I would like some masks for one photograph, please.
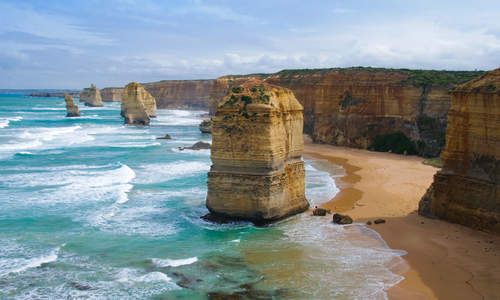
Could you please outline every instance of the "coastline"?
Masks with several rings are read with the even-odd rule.
[[[392,270],[406,277],[401,282],[387,291],[389,299],[500,299],[500,236],[475,230],[459,225],[422,217],[417,214],[418,202],[432,181],[437,168],[422,164],[423,158],[384,153],[320,144],[313,144],[306,138],[304,154],[327,160],[344,168],[346,175],[335,180],[340,191],[332,200],[321,205],[321,207],[350,215],[355,221],[362,222],[384,217],[387,223],[367,226],[378,232],[391,248],[404,250],[408,253],[402,257],[408,265],[407,270]]]

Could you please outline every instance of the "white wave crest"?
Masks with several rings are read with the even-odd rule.
[[[137,272],[133,270],[129,269],[125,269],[120,272],[119,272],[117,281],[122,283],[139,282],[154,282],[163,281],[167,282],[171,280],[167,275],[161,272],[152,272],[142,275],[137,275]]]
[[[192,264],[198,261],[198,257],[190,257],[192,258],[180,259],[163,259],[153,258],[152,261],[153,264],[158,267],[177,267],[179,266]]]
[[[206,162],[194,161],[177,161],[172,163],[160,164],[149,164],[140,166],[137,177],[134,181],[135,183],[146,184],[165,182],[170,180],[182,178],[206,172],[210,169],[210,165]]]
[[[58,254],[62,248],[66,245],[64,244],[59,247],[51,251],[49,255],[34,258],[25,260],[22,263],[22,265],[7,272],[8,273],[19,273],[29,269],[39,267],[45,264],[56,261],[58,258]]]

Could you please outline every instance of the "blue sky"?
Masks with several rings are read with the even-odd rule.
[[[169,79],[194,79],[213,78],[227,74],[239,74],[259,72],[274,72],[288,68],[309,68],[363,66],[461,70],[490,69],[500,67],[500,1],[458,1],[420,0],[354,1],[282,0],[222,1],[186,0],[182,1],[126,0],[87,0],[77,1],[59,0],[19,1],[0,0],[0,88],[82,88],[94,82],[98,87],[122,86],[131,81],[145,82]]]

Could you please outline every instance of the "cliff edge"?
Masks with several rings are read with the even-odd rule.
[[[232,87],[228,94],[219,102],[212,126],[211,170],[208,174],[208,191],[206,204],[211,213],[219,216],[261,222],[270,222],[305,210],[310,206],[305,197],[304,174],[305,176],[304,164],[301,158],[303,149],[302,128],[303,124],[302,107],[290,90],[268,84],[258,80],[250,80],[238,86]]]
[[[442,153],[443,169],[435,175],[434,181],[422,199],[419,206],[419,213],[423,215],[434,216],[471,227],[500,233],[500,69],[495,69],[478,78],[457,87],[451,92],[451,105],[448,117],[448,126],[446,132],[446,145]]]

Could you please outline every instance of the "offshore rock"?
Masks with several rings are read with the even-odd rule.
[[[198,141],[200,142],[197,142],[191,146],[187,147],[179,147],[178,149],[181,151],[186,150],[184,149],[195,150],[210,149],[211,147],[212,146],[208,143],[204,143],[206,142]]]
[[[352,218],[351,217],[347,215],[343,215],[336,213],[333,216],[332,221],[333,219],[333,223],[337,224],[342,225],[352,224],[353,222]]]
[[[66,117],[76,117],[80,116],[80,113],[78,107],[74,102],[74,101],[73,97],[67,94],[65,94],[64,97],[66,105],[66,108],[67,112]]]
[[[302,107],[290,90],[256,80],[252,80],[232,88],[228,95],[219,102],[212,126],[211,170],[208,174],[208,191],[206,205],[212,214],[234,219],[247,220],[257,223],[264,223],[280,219],[305,210],[310,206],[305,197],[304,164],[301,158],[303,149],[302,128],[303,124]]]
[[[132,82],[127,85],[124,90],[122,96],[121,112],[121,116],[125,118],[125,124],[149,125],[151,117],[156,117],[156,107],[155,100],[140,84],[136,82]]]
[[[117,102],[121,101],[121,98],[124,88],[104,88],[99,92],[101,93],[102,101],[107,102]]]
[[[94,84],[91,84],[90,88],[86,88],[82,90],[82,92],[80,96],[80,101],[84,102],[85,106],[98,107],[103,106],[102,99],[99,91]]]
[[[487,73],[456,88],[451,93],[451,106],[448,116],[448,124],[446,132],[446,145],[442,153],[443,168],[434,177],[434,181],[422,199],[419,206],[419,214],[436,217],[475,228],[500,233],[500,84],[500,68]]]

